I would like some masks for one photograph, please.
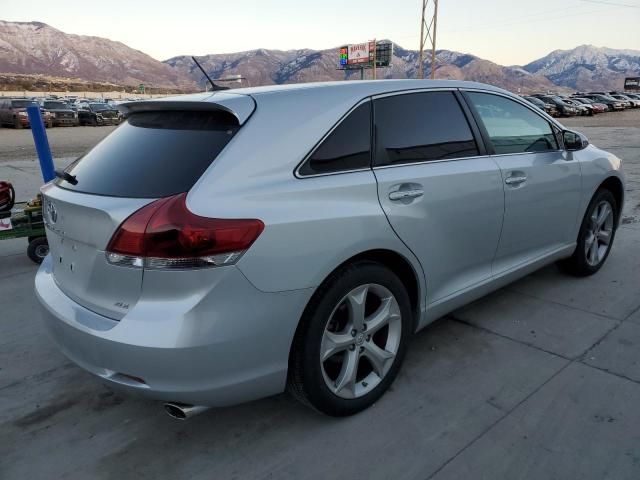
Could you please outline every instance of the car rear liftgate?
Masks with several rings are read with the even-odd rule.
[[[188,191],[247,120],[254,108],[253,98],[244,95],[216,94],[216,101],[186,102],[175,101],[139,102],[132,108],[126,122],[85,155],[66,168],[64,177],[43,186],[44,214],[53,272],[56,283],[65,294],[88,309],[118,321],[134,306],[140,297],[144,270],[141,265],[123,265],[110,262],[105,251],[118,227],[135,212],[157,199]]]

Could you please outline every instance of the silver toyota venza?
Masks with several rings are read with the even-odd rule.
[[[42,189],[50,252],[37,273],[34,287],[43,306],[45,324],[64,353],[73,361],[115,387],[163,401],[170,414],[182,419],[208,407],[234,404],[290,390],[299,400],[331,416],[355,414],[375,402],[396,378],[413,333],[456,308],[554,261],[567,273],[582,276],[597,273],[610,252],[623,204],[624,182],[620,159],[591,145],[582,134],[570,131],[519,97],[485,84],[449,81],[388,80],[326,83],[240,89],[127,104],[127,121]]]

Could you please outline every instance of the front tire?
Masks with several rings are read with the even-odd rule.
[[[577,246],[572,256],[557,263],[562,270],[572,275],[582,277],[595,274],[602,266],[608,257],[615,237],[618,215],[618,205],[612,193],[606,189],[601,189],[596,192],[589,205],[582,222],[577,241]]]
[[[306,308],[295,336],[290,357],[288,385],[288,390],[301,402],[331,416],[345,416],[354,414],[372,405],[387,389],[395,378],[401,366],[413,329],[412,309],[408,294],[402,282],[392,271],[380,264],[369,261],[359,261],[341,268],[333,274],[319,287]]]

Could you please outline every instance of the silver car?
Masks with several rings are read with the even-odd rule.
[[[624,181],[619,158],[592,145],[519,97],[488,85],[453,81],[385,80],[260,87],[132,103],[127,106],[127,121],[42,189],[50,252],[37,273],[35,285],[48,329],[67,357],[113,386],[164,402],[169,414],[183,419],[208,407],[236,404],[289,390],[303,402],[331,416],[355,414],[377,400],[396,377],[413,334],[441,316],[553,261],[570,274],[581,276],[597,273],[610,252],[623,204]]]

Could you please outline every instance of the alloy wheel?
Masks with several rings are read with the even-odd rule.
[[[342,298],[333,310],[326,324],[320,348],[320,360],[323,376],[328,389],[339,397],[347,399],[359,398],[371,392],[384,378],[393,364],[401,342],[402,325],[400,308],[394,295],[384,286],[377,284],[365,284],[355,288]]]
[[[605,257],[610,246],[612,237],[614,220],[613,209],[610,203],[606,200],[599,203],[594,209],[590,219],[590,226],[585,239],[585,255],[587,263],[591,266],[597,266]]]

